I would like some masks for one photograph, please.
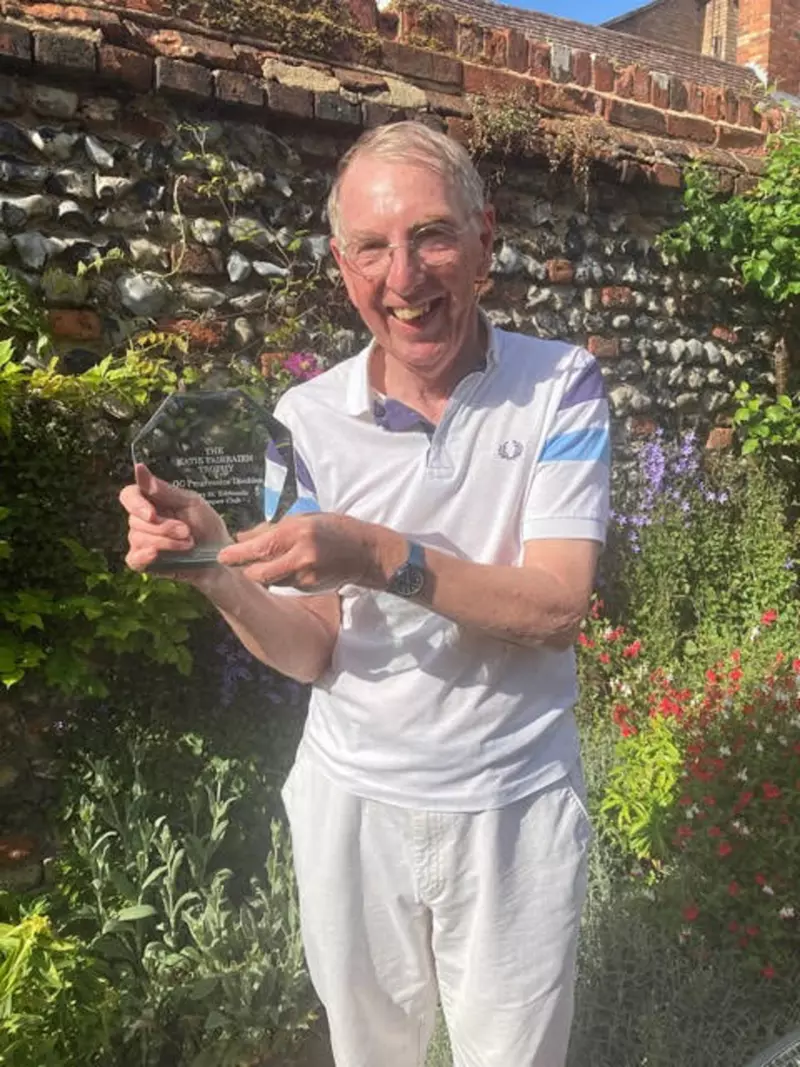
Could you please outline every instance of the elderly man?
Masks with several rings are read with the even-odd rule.
[[[562,1067],[572,1016],[575,956],[589,839],[575,722],[576,677],[572,643],[587,605],[608,514],[608,412],[599,368],[582,348],[496,330],[477,306],[477,293],[490,268],[494,219],[477,172],[461,146],[419,124],[401,123],[367,133],[344,158],[329,201],[333,251],[351,299],[373,337],[366,350],[284,395],[275,413],[292,430],[304,487],[297,513],[255,529],[221,552],[217,568],[184,577],[200,586],[254,656],[313,687],[304,738],[284,791],[293,840],[306,953],[313,981],[326,1008],[337,1067],[421,1067],[433,1028],[438,995],[447,1019],[457,1067]],[[144,569],[158,552],[226,538],[221,521],[205,502],[138,469],[137,483],[121,493],[130,517],[129,566]]]

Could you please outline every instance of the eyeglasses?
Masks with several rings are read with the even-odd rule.
[[[422,226],[406,241],[392,244],[373,238],[345,242],[342,251],[343,256],[351,267],[367,279],[374,279],[386,275],[390,268],[395,250],[402,247],[408,247],[409,253],[421,265],[432,268],[454,265],[461,253],[463,237],[469,227],[458,228],[443,224]]]

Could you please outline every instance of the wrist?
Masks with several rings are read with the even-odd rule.
[[[385,590],[391,577],[406,560],[408,553],[408,540],[403,535],[385,527],[374,526],[374,533],[369,539],[367,551],[367,565],[362,582],[370,589]]]

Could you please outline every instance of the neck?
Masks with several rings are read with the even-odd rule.
[[[463,378],[483,365],[488,344],[488,336],[486,326],[476,311],[473,324],[457,356],[441,368],[432,368],[429,372],[416,368],[411,368],[393,358],[389,351],[376,345],[372,355],[370,373],[371,382],[379,391],[407,405],[435,423],[439,421],[449,398],[457,385]]]

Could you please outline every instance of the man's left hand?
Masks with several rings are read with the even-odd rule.
[[[218,562],[227,566],[239,567],[247,578],[260,584],[289,586],[308,592],[334,591],[347,584],[376,586],[382,584],[382,556],[391,554],[396,539],[402,555],[404,542],[401,536],[381,527],[342,515],[323,513],[286,517],[276,524],[266,522],[239,535],[236,543],[220,551]]]

